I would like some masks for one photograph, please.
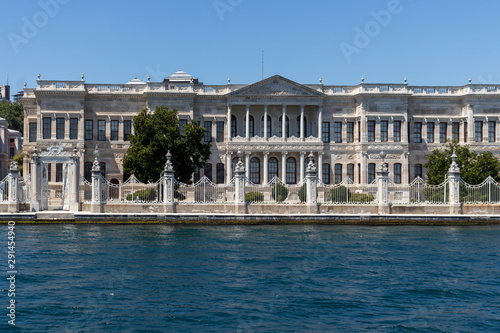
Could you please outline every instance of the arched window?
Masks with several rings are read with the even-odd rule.
[[[268,115],[267,118],[267,136],[268,138],[272,136],[272,120],[271,116]],[[260,133],[261,131],[261,136],[264,136],[264,116],[262,116],[261,121],[261,128]]]
[[[216,183],[219,184],[223,184],[224,182],[224,164],[222,163],[217,163],[216,168]]]
[[[286,122],[285,126],[286,136],[284,136],[288,138],[290,135],[289,130],[289,118],[290,117],[286,116]],[[279,137],[283,137],[282,128],[282,116],[283,118],[282,114],[279,119]]]
[[[251,182],[256,184],[260,184],[260,161],[257,157],[253,157],[250,161],[250,180]]]
[[[254,128],[255,130],[254,123],[254,117],[251,115],[250,114],[249,121],[249,137],[254,137],[255,135]],[[244,135],[246,138],[246,115],[244,118]]]
[[[403,166],[399,163],[395,163],[394,166],[394,183],[397,184],[401,184],[401,166]]]
[[[85,162],[84,167],[84,177],[87,181],[91,182],[92,181],[91,176],[92,166],[92,162]]]
[[[324,184],[330,184],[330,164],[326,163],[325,162],[322,166],[322,180]]]
[[[273,179],[274,177],[278,177],[278,160],[275,158],[273,157],[268,160],[268,173],[269,181]]]
[[[296,120],[296,137],[300,137],[300,115],[299,115]],[[304,116],[304,137],[307,137],[307,119],[305,115]]]
[[[335,169],[335,184],[338,184],[342,182],[342,164],[337,163],[334,167]]]
[[[207,163],[204,168],[204,176],[208,178],[211,182],[212,180],[212,165],[211,163]]]
[[[368,184],[371,184],[375,179],[375,163],[369,163],[368,166]]]
[[[231,137],[236,137],[237,135],[237,119],[235,115],[231,115]]]
[[[296,184],[296,162],[295,158],[291,157],[287,159],[286,166],[286,183],[289,184]]]
[[[111,186],[110,189],[110,194],[109,194],[111,199],[118,199],[119,197],[119,187],[117,186]],[[119,183],[118,179],[114,179],[116,178],[110,180],[110,183],[114,185],[118,185]]]

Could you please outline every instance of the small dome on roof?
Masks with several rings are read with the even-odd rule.
[[[125,84],[145,84],[144,82],[137,78],[135,78],[130,81]]]
[[[188,82],[195,78],[193,78],[193,76],[181,70],[178,71],[168,77],[168,80],[171,82],[179,81],[184,82]]]

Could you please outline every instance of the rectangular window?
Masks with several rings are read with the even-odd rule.
[[[468,142],[468,137],[467,139],[468,131],[468,123],[466,122],[464,122],[464,142]]]
[[[421,133],[422,127],[422,123],[420,122],[415,122],[414,125],[414,143],[421,143],[422,141]]]
[[[323,122],[322,125],[322,141],[325,143],[329,143],[330,141],[330,122]]]
[[[200,170],[198,166],[195,169],[194,173],[193,174],[193,182],[196,183],[200,180]]]
[[[36,142],[37,134],[37,123],[29,123],[29,142]]]
[[[93,140],[93,120],[85,120],[85,140]]]
[[[49,117],[44,117],[43,120],[43,139],[50,139],[51,137],[51,118]]]
[[[369,163],[368,166],[368,184],[371,184],[375,179],[375,163]]]
[[[63,164],[61,163],[56,163],[56,182],[61,182],[63,181],[62,177],[63,173]]]
[[[224,182],[224,164],[222,163],[217,163],[216,166],[216,183],[219,184],[223,184]]]
[[[418,177],[422,178],[422,165],[420,164],[415,164],[414,167],[414,176],[415,178]]]
[[[48,182],[52,181],[52,164],[49,163],[47,166],[47,180]]]
[[[347,167],[347,177],[351,180],[349,181],[354,182],[354,164],[348,164]]]
[[[63,118],[56,118],[56,139],[64,139],[64,133],[65,119]]]
[[[216,138],[217,142],[223,142],[224,140],[224,128],[225,126],[224,121],[217,121],[216,128],[217,133],[216,134]]]
[[[381,142],[387,142],[388,140],[388,121],[386,120],[384,120],[380,122],[380,128]]]
[[[483,140],[483,122],[481,121],[476,121],[475,124],[475,142],[482,142]]]
[[[212,140],[212,122],[210,121],[204,121],[205,134],[204,135],[204,142],[211,142]]]
[[[98,120],[98,141],[105,141],[106,139],[106,121],[104,120]]]
[[[434,138],[435,126],[434,122],[428,122],[427,125],[427,143],[434,143]]]
[[[368,132],[368,141],[371,142],[375,141],[375,121],[373,120],[371,120],[367,122]]]
[[[489,121],[488,124],[488,141],[491,142],[495,142],[496,140],[496,121]]]
[[[393,124],[393,136],[394,142],[400,142],[401,140],[401,121],[394,121]]]
[[[211,163],[207,163],[204,168],[204,176],[208,178],[211,182],[212,180],[212,165]]]
[[[401,184],[401,166],[403,166],[399,163],[395,163],[394,166],[394,183],[397,184]]]
[[[452,125],[452,141],[454,141],[458,142],[459,140],[460,123],[456,122],[453,122]]]
[[[440,143],[445,143],[447,139],[447,123],[443,123],[443,122],[439,124],[440,126]]]
[[[335,184],[338,184],[342,182],[342,164],[335,164]]]
[[[339,143],[343,142],[342,141],[342,123],[340,122],[334,122],[334,142]]]
[[[70,138],[71,140],[75,140],[78,139],[78,118],[70,118]]]
[[[185,130],[186,130],[185,126],[186,126],[188,122],[187,119],[180,119],[179,121],[180,129],[180,133],[181,135],[185,135]]]
[[[330,184],[330,164],[326,163],[325,162],[322,166],[322,180],[324,184]]]
[[[14,158],[15,154],[15,149],[14,147],[10,147],[9,156],[10,159]]]
[[[115,141],[118,140],[118,135],[119,121],[117,120],[111,120],[110,125],[110,139],[111,141]]]
[[[347,122],[347,142],[352,143],[350,142],[354,142],[354,122]]]
[[[129,141],[129,136],[131,135],[132,125],[132,121],[130,120],[124,120],[123,122],[124,136],[123,140],[125,141]]]

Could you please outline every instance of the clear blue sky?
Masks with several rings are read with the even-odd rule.
[[[114,1],[41,0],[37,1],[2,1],[0,17],[0,84],[4,84],[8,76],[13,92],[21,89],[25,80],[30,88],[35,86],[37,73],[41,73],[42,79],[79,80],[83,72],[87,83],[125,83],[136,76],[144,81],[149,73],[153,80],[159,80],[180,69],[192,74],[206,84],[226,84],[228,75],[236,83],[253,83],[261,79],[261,54],[263,49],[265,58],[264,77],[278,74],[301,83],[316,83],[321,75],[324,84],[358,84],[362,75],[366,82],[399,83],[407,75],[409,85],[465,85],[470,75],[474,83],[500,83],[500,18],[500,2],[491,0],[467,1],[368,0],[360,1],[233,0],[151,1],[124,0]],[[381,14],[377,23],[373,13],[390,13],[390,17]],[[341,45],[349,48],[350,55],[346,57]],[[359,30],[369,38],[360,38]]]

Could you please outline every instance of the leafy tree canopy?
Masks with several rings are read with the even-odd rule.
[[[424,167],[428,168],[427,175],[427,183],[436,185],[443,182],[450,166],[452,162],[451,156],[454,150],[457,156],[456,161],[461,171],[461,178],[466,182],[470,184],[478,184],[485,180],[488,176],[492,176],[496,181],[500,181],[500,161],[489,151],[478,154],[470,149],[469,145],[461,146],[456,142],[445,144],[444,149],[437,149],[427,156],[428,160]]]
[[[23,175],[23,151],[21,150],[18,155],[13,158],[13,162],[14,161],[18,163],[19,173],[21,175]]]
[[[8,101],[0,101],[0,117],[4,118],[8,121],[10,129],[16,130],[23,133],[24,115],[24,109],[21,103],[11,103]]]
[[[160,105],[153,113],[146,109],[142,110],[133,120],[134,134],[130,136],[130,146],[123,160],[124,171],[133,174],[143,182],[158,180],[166,162],[166,154],[170,149],[176,179],[185,183],[190,183],[192,174],[197,167],[203,167],[210,156],[210,144],[201,142],[206,131],[193,120],[185,126],[185,133],[181,136],[180,125],[177,115],[177,110],[168,108]]]

